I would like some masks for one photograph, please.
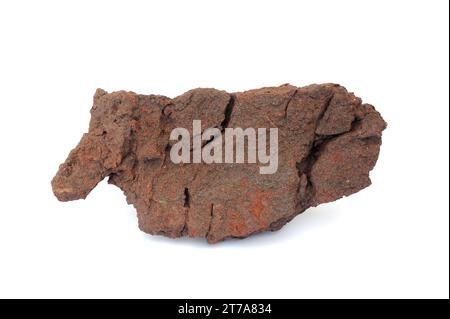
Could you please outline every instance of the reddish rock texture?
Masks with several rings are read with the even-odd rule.
[[[173,99],[157,95],[142,95],[123,91],[108,93],[98,88],[95,94],[89,130],[61,166],[52,181],[53,192],[60,201],[84,199],[99,182],[108,176],[109,182],[121,188],[128,202],[136,207],[140,230],[148,233],[176,237],[182,236],[205,237],[211,244],[232,237],[242,238],[258,232],[278,229],[311,206],[333,201],[356,192],[370,185],[369,173],[376,163],[381,143],[381,136],[386,124],[372,105],[362,104],[360,99],[341,86],[332,83],[299,88],[289,85],[265,88],[232,94],[214,89],[195,89]],[[192,130],[192,120],[201,120],[202,128],[214,127],[222,129],[226,127],[278,128],[279,162],[277,173],[270,175],[260,175],[258,164],[173,164],[168,156],[173,142],[168,139],[173,128],[182,127]]]

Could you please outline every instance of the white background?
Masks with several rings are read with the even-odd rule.
[[[173,298],[217,297],[290,298],[410,298],[449,297],[449,204],[448,190],[449,82],[448,1],[205,1],[0,1],[0,108],[1,112],[0,187],[0,297],[128,297]],[[185,239],[174,240],[147,235],[138,230],[135,210],[127,204],[121,190],[103,181],[84,201],[61,203],[52,194],[50,181],[60,164],[87,129],[94,91],[98,87],[111,91],[123,89],[148,94],[155,93],[173,97],[195,87],[213,87],[231,92],[287,83],[299,86],[327,82],[340,83],[377,108],[388,123],[378,163],[371,175],[374,185],[350,197],[309,210],[277,232],[211,245],[201,240]]]

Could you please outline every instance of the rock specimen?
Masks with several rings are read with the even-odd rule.
[[[370,185],[369,173],[376,163],[381,143],[381,136],[386,124],[373,106],[366,104],[343,87],[335,84],[322,84],[299,88],[289,85],[264,88],[233,94],[213,89],[195,89],[173,99],[157,95],[142,95],[123,91],[108,93],[99,88],[95,93],[89,130],[61,166],[52,181],[53,192],[60,201],[84,199],[99,182],[108,176],[109,182],[122,189],[128,202],[136,207],[140,230],[148,233],[176,237],[182,236],[205,237],[211,244],[232,237],[242,238],[258,232],[278,229],[311,206],[333,201],[356,192]],[[217,128],[223,131],[227,127],[254,128],[278,128],[278,168],[275,174],[259,174],[259,163],[175,164],[170,160],[170,149],[175,142],[169,138],[173,128],[182,127],[192,131],[193,120],[201,120],[201,129]]]

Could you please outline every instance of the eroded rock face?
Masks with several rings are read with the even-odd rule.
[[[176,237],[182,236],[205,237],[211,244],[232,237],[245,237],[258,232],[278,229],[311,206],[333,201],[356,192],[370,185],[369,173],[376,163],[381,143],[381,136],[386,124],[373,106],[366,104],[342,87],[333,83],[299,88],[289,85],[265,88],[232,94],[214,89],[195,89],[173,99],[157,95],[142,95],[123,91],[108,93],[98,88],[95,94],[89,130],[61,166],[52,181],[53,192],[60,201],[67,201],[85,198],[98,183],[108,176],[109,182],[121,188],[126,196],[127,202],[136,208],[140,229],[148,233]],[[213,127],[223,130],[227,127],[256,128],[278,128],[278,170],[274,175],[259,174],[259,164],[174,164],[169,157],[170,147],[176,142],[168,139],[173,128],[182,127],[192,130],[192,120],[201,120],[202,129]]]

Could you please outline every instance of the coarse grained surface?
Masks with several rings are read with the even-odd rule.
[[[122,91],[109,93],[97,88],[92,109],[89,130],[61,166],[52,181],[53,192],[60,201],[84,199],[100,181],[109,175],[109,182],[121,188],[128,202],[136,207],[140,230],[148,233],[176,237],[184,236],[205,237],[211,244],[232,237],[242,238],[261,231],[277,230],[307,208],[348,196],[370,185],[369,173],[376,163],[381,145],[381,134],[387,125],[372,105],[362,103],[360,99],[338,84],[316,84],[300,88],[286,84],[278,87],[269,87],[232,94],[214,89],[195,89],[173,99],[158,95],[143,95]],[[259,163],[189,164],[175,164],[170,160],[169,151],[174,142],[169,139],[172,130],[177,127],[187,128],[192,136],[192,120],[201,120],[201,129],[217,128],[224,132],[225,127],[256,128],[278,128],[278,170],[273,174],[259,174]]]

